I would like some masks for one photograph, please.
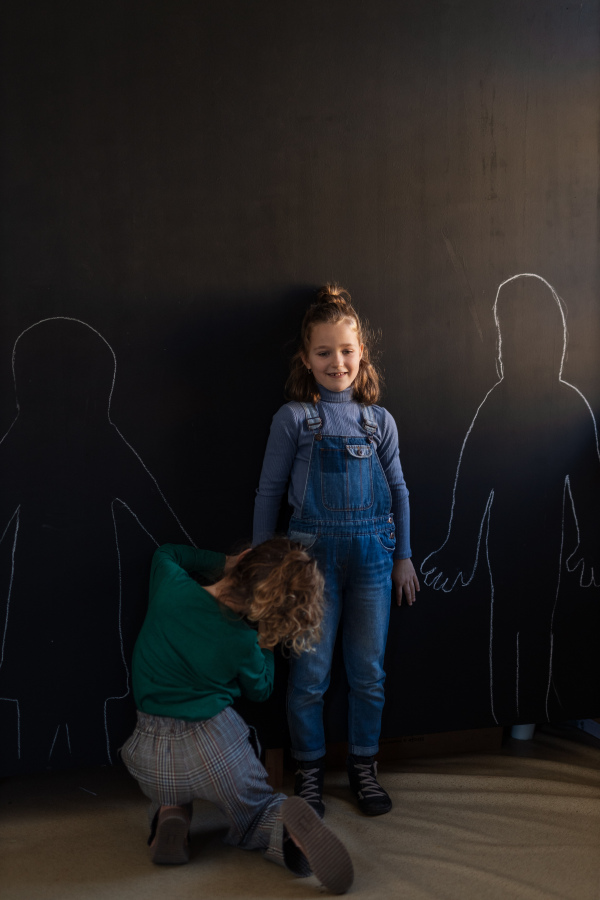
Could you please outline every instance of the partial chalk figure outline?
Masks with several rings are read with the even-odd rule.
[[[57,316],[39,320],[21,332],[13,345],[12,368],[17,414],[0,442],[0,459],[7,484],[0,505],[1,545],[11,538],[10,574],[5,595],[5,614],[0,613],[0,700],[16,704],[16,755],[18,760],[46,757],[49,764],[62,727],[69,754],[77,755],[78,716],[83,714],[86,736],[91,732],[104,742],[107,761],[112,763],[107,709],[111,701],[124,699],[131,693],[122,626],[123,601],[122,558],[117,517],[125,509],[154,545],[167,519],[176,538],[195,544],[171,508],[152,473],[112,420],[111,407],[117,372],[116,354],[106,339],[91,325],[75,317]],[[93,709],[80,708],[87,688],[93,706],[93,689],[77,685],[95,664],[101,665],[103,651],[119,669],[117,690],[106,690]],[[44,352],[62,373],[44,371],[39,378],[16,376],[21,356],[28,353],[43,369]],[[24,531],[37,542],[29,549],[34,560],[46,563],[38,580],[20,560],[20,542]],[[52,698],[53,676],[57,684],[72,684],[75,699]],[[85,518],[106,507],[98,541]],[[99,399],[94,378],[101,375],[109,388],[105,408]],[[57,473],[45,464],[45,448],[59,461]],[[47,627],[35,638],[35,624],[27,631],[32,615]],[[39,431],[42,416],[55,425],[47,436]],[[46,751],[32,750],[33,735],[38,736],[37,727]],[[97,604],[89,603],[82,617],[81,609],[96,589]],[[60,382],[67,400],[51,395]],[[77,620],[70,640],[64,637],[71,627],[69,616]],[[28,658],[29,641],[36,640],[35,649]],[[33,716],[34,694],[41,710]],[[55,405],[51,420],[46,415],[54,400]],[[104,632],[112,646],[102,647]],[[30,401],[22,406],[21,393]],[[49,598],[55,606],[48,613]],[[94,640],[101,641],[95,652]],[[60,467],[61,453],[66,462]]]
[[[550,692],[553,685],[554,623],[564,565],[569,573],[580,569],[580,587],[600,586],[600,550],[596,542],[600,489],[600,450],[597,425],[591,406],[580,390],[562,378],[568,339],[564,301],[543,277],[523,272],[500,283],[492,310],[498,334],[497,370],[499,379],[485,395],[466,433],[458,459],[447,534],[441,546],[425,558],[420,567],[427,585],[449,593],[459,581],[464,587],[473,581],[483,551],[490,583],[489,682],[491,714],[496,724],[510,724],[520,718],[537,722],[550,720]],[[512,305],[515,316],[526,302],[532,303],[527,310],[531,358],[518,357],[519,322],[505,318]],[[549,514],[543,528],[552,529],[548,552],[535,555],[527,538],[542,512]],[[557,323],[548,340],[533,332],[536,311]],[[570,451],[565,451],[564,435],[569,427],[582,429],[582,440]],[[572,550],[565,546],[565,515],[570,511],[577,543]],[[557,340],[561,358],[557,367],[546,357],[556,354]],[[503,329],[513,329],[513,344],[503,339]],[[498,446],[490,447],[489,436],[494,430]],[[511,583],[511,576],[524,577],[524,584]],[[529,464],[520,472],[518,463],[522,460]],[[546,437],[564,438],[543,444]],[[516,557],[516,569],[506,574]],[[524,613],[519,596],[526,596]],[[527,401],[528,417],[521,412]]]

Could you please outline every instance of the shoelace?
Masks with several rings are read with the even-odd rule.
[[[300,769],[295,773],[301,775],[303,779],[302,789],[300,791],[298,795],[308,802],[312,800],[317,802],[321,800],[317,776],[319,772],[319,768],[314,768],[312,769]]]
[[[364,798],[375,797],[383,795],[386,793],[382,787],[378,783],[376,779],[377,773],[377,762],[370,764],[364,764],[354,763],[354,768],[357,773],[360,783],[360,790]]]

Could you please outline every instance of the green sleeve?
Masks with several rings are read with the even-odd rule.
[[[152,562],[151,577],[152,584],[157,578],[161,579],[175,573],[178,569],[182,569],[189,574],[196,574],[207,577],[217,577],[222,575],[225,566],[226,558],[225,554],[206,550],[199,550],[188,545],[164,544],[155,551]]]
[[[261,702],[267,699],[273,690],[274,678],[274,656],[273,651],[260,648],[257,642],[252,649],[252,653],[243,661],[238,674],[238,679],[243,696],[255,702]]]

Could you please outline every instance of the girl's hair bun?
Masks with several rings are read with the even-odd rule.
[[[336,283],[327,283],[318,290],[316,299],[318,304],[325,304],[329,303],[346,306],[351,306],[351,296],[349,292]]]

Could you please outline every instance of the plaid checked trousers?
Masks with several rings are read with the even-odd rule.
[[[245,849],[260,849],[268,860],[297,869],[283,849],[284,831],[279,810],[287,795],[274,792],[267,782],[267,774],[258,757],[260,749],[254,732],[232,708],[228,707],[213,718],[204,721],[192,722],[138,712],[136,729],[121,750],[122,759],[143,792],[152,802],[150,813],[151,820],[160,805],[184,805],[196,799],[206,800],[215,804],[225,816],[229,827],[224,842]]]

